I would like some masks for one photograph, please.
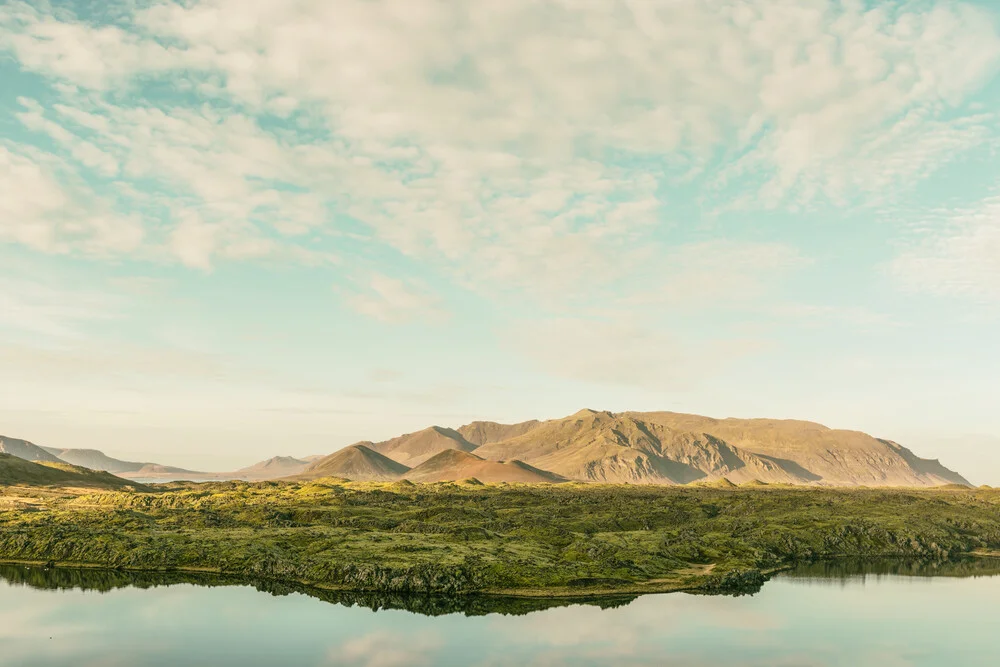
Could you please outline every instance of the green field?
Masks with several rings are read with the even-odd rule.
[[[121,569],[207,571],[274,582],[296,582],[324,588],[389,593],[560,595],[624,594],[683,589],[723,592],[755,591],[769,572],[796,562],[851,557],[902,557],[941,562],[967,553],[1000,552],[1000,490],[847,490],[769,486],[733,488],[582,485],[378,484],[323,480],[307,483],[176,483],[142,491],[61,492],[30,487],[0,487],[0,560],[87,565]]]

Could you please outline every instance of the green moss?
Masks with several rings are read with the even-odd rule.
[[[203,569],[238,576],[389,593],[515,591],[552,592],[576,590],[628,591],[698,586],[722,591],[759,581],[758,574],[796,561],[845,557],[913,557],[934,560],[974,551],[1000,549],[1000,490],[843,490],[773,486],[755,488],[665,487],[564,484],[536,486],[362,484],[328,479],[303,483],[222,483],[165,485],[152,492],[106,492],[41,499],[30,507],[0,502],[0,559],[92,564],[125,569]]]

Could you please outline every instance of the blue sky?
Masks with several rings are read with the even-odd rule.
[[[45,443],[220,470],[275,454],[325,453],[360,439],[377,439],[430,425],[564,416],[582,408],[679,410],[719,416],[796,417],[894,438],[983,482],[1000,482],[1000,411],[996,410],[1000,287],[1000,196],[996,153],[1000,140],[1000,13],[992,3],[734,0],[588,3],[379,1],[138,1],[3,3],[0,11],[0,432]]]

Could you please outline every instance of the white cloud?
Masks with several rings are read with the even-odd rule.
[[[0,332],[7,331],[30,335],[36,342],[39,336],[58,339],[75,339],[81,336],[80,326],[95,320],[105,320],[117,317],[121,305],[120,300],[111,295],[90,291],[74,289],[65,289],[27,279],[0,278]]]
[[[317,245],[340,237],[388,246],[444,279],[493,299],[539,303],[572,319],[541,324],[543,336],[523,349],[559,373],[600,378],[668,376],[680,361],[668,354],[660,368],[620,351],[624,347],[674,348],[632,311],[621,324],[573,322],[593,304],[612,300],[615,309],[746,301],[760,298],[808,260],[784,244],[717,241],[676,246],[663,222],[677,216],[663,193],[678,182],[701,194],[707,208],[809,206],[824,202],[880,201],[913,185],[965,150],[993,139],[997,116],[966,105],[1000,64],[1000,41],[992,17],[967,3],[865,3],[823,0],[803,6],[774,0],[697,0],[569,4],[557,2],[446,3],[405,0],[286,3],[206,0],[190,3],[161,2],[102,27],[14,2],[0,23],[0,43],[23,67],[57,82],[58,101],[22,100],[21,123],[55,141],[45,150],[9,142],[0,155],[0,238],[49,252],[130,253],[207,270],[224,260],[332,261]],[[441,318],[442,301],[408,276],[388,277],[367,254],[345,252],[348,273],[373,276],[367,283],[341,292],[348,306],[382,322]],[[970,239],[967,230],[914,251],[896,264],[899,274],[975,271],[958,282],[982,284],[990,259],[983,254],[978,269],[946,265]],[[600,354],[585,364],[568,357],[557,342],[564,337]],[[148,96],[140,83],[166,82],[186,97]],[[90,191],[84,175],[117,179]]]
[[[990,300],[1000,299],[1000,197],[992,197],[973,208],[948,212],[940,219],[931,220],[922,225],[912,246],[904,250],[889,266],[890,272],[904,288],[936,294]]]
[[[0,46],[12,52],[23,67],[59,81],[65,98],[51,108],[72,130],[35,105],[26,122],[65,142],[78,165],[111,173],[120,164],[140,208],[167,208],[174,239],[190,232],[180,211],[192,208],[218,232],[213,251],[220,257],[259,257],[302,245],[296,238],[313,230],[340,231],[328,208],[353,216],[378,240],[414,257],[433,261],[468,287],[488,291],[515,289],[545,298],[581,295],[614,283],[657,242],[650,232],[663,216],[662,185],[684,178],[704,179],[712,206],[800,206],[823,200],[881,199],[887,191],[908,187],[989,135],[997,121],[991,113],[968,113],[964,105],[1000,64],[1000,42],[990,15],[965,3],[879,4],[825,0],[801,7],[776,0],[589,3],[444,3],[409,0],[282,3],[206,0],[193,3],[157,3],[110,26],[95,26],[13,2],[0,26]],[[189,107],[156,105],[130,84],[138,77],[163,76],[199,101]],[[206,257],[174,242],[179,260],[204,267]],[[660,167],[630,162],[631,154],[655,155]],[[270,112],[286,120],[282,128],[261,122]]]
[[[414,320],[431,320],[445,317],[438,300],[422,286],[380,274],[374,274],[362,290],[349,293],[346,302],[359,313],[387,323],[396,323]]]
[[[64,253],[75,249],[90,254],[102,254],[132,250],[140,243],[144,229],[135,218],[118,214],[104,201],[94,196],[62,170],[62,163],[36,151],[17,153],[0,144],[0,240],[11,241],[45,252]]]
[[[664,259],[664,267],[659,296],[673,302],[708,303],[743,301],[760,297],[776,282],[786,278],[789,274],[810,264],[810,260],[793,247],[782,243],[752,242],[741,243],[723,240],[684,244],[671,251]]]
[[[403,638],[396,633],[372,632],[346,641],[340,646],[329,651],[330,664],[343,665],[356,665],[360,667],[400,667],[432,664],[432,656],[443,646],[441,639],[431,634],[425,634]]]

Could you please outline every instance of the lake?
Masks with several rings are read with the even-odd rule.
[[[480,600],[448,601],[385,599],[370,595],[322,594],[326,600],[275,586],[271,592],[214,578],[0,566],[0,665],[42,667],[71,665],[75,667],[212,665],[217,666],[298,665],[387,667],[417,665],[514,665],[829,666],[997,665],[1000,660],[1000,578],[995,562],[977,561],[946,566],[895,562],[816,564],[778,575],[753,596],[721,597],[674,593],[589,603],[557,601]]]

